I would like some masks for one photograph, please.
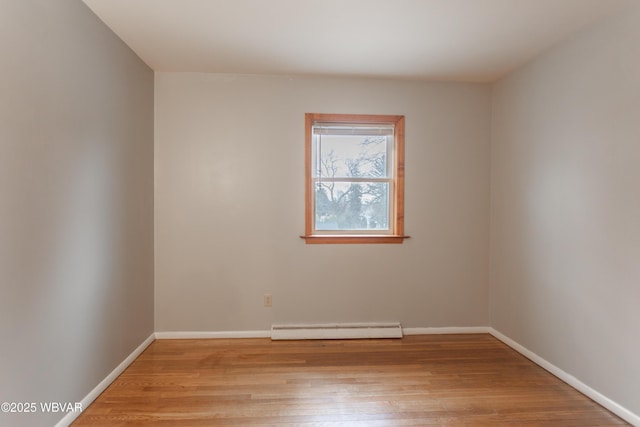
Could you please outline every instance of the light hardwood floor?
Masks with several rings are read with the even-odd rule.
[[[150,425],[155,426],[411,426],[456,425],[483,426],[510,425],[589,426],[626,425],[623,421],[488,334],[408,336],[400,340],[272,341],[261,339],[157,340],[75,421],[74,426]]]

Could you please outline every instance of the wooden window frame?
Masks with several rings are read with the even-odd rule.
[[[305,235],[301,236],[308,244],[385,244],[390,243],[401,244],[408,236],[404,235],[404,127],[405,121],[403,115],[372,115],[305,113]],[[386,234],[373,234],[369,232],[360,234],[351,232],[338,232],[330,234],[314,234],[314,187],[312,173],[312,154],[313,141],[312,128],[314,123],[357,124],[365,124],[394,125],[393,186],[393,197],[389,202],[393,204],[393,217],[389,219],[390,233]]]

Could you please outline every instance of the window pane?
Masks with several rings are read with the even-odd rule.
[[[368,136],[356,135],[316,135],[315,140],[317,145],[316,176],[333,178],[356,177],[387,177],[387,136],[372,135]]]
[[[349,182],[317,182],[315,186],[315,230],[389,230],[389,207],[388,203],[389,183],[385,182],[361,182],[357,183]]]

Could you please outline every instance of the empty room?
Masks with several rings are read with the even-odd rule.
[[[0,426],[215,426],[640,425],[640,0],[0,0]]]

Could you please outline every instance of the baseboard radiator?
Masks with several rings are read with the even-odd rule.
[[[400,323],[341,323],[339,324],[301,324],[279,325],[272,325],[271,332],[271,340],[277,340],[327,339],[360,339],[383,338],[402,338],[403,335]]]

